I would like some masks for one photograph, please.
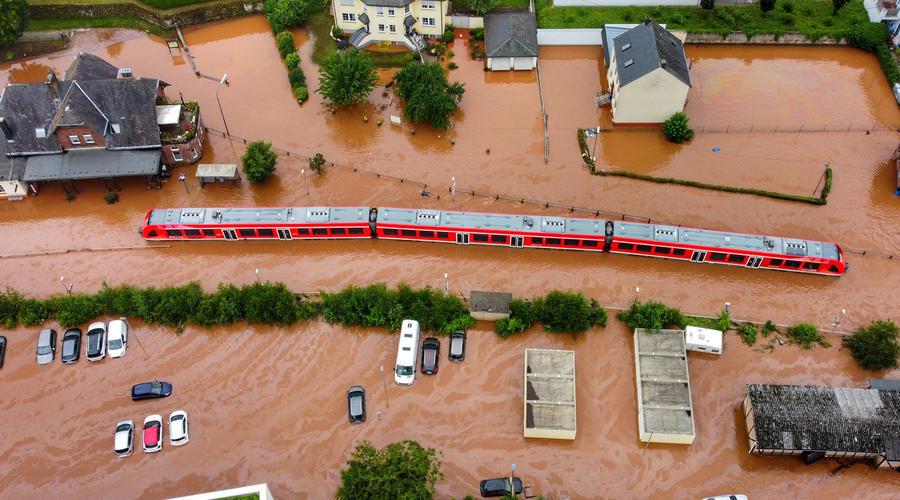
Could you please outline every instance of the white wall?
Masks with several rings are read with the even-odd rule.
[[[553,0],[553,7],[576,6],[598,6],[602,7],[615,6],[652,6],[667,5],[690,6],[695,6],[699,5],[699,0]]]
[[[603,40],[601,35],[602,29],[537,29],[537,36],[538,45],[603,45]]]
[[[456,28],[467,28],[465,29],[483,28],[484,24],[483,21],[483,17],[472,17],[460,15],[449,15],[449,21],[452,26]]]
[[[623,86],[618,87],[612,103],[614,124],[647,124],[662,123],[674,113],[683,111],[685,102],[689,88],[686,84],[662,68],[657,68],[649,73]]]

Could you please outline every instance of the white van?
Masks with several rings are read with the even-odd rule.
[[[395,371],[395,382],[399,385],[408,386],[413,384],[415,375],[418,350],[418,343],[420,332],[419,323],[414,320],[403,320],[401,329]]]

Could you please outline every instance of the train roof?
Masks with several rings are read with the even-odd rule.
[[[618,237],[648,240],[664,243],[674,243],[715,247],[729,249],[808,257],[827,258],[841,261],[839,249],[835,243],[739,233],[734,233],[703,229],[620,221],[614,221],[614,236]]]
[[[206,225],[229,224],[275,223],[291,224],[330,223],[368,223],[369,207],[272,207],[260,208],[248,207],[246,208],[179,208],[157,209],[152,210],[148,219],[148,224],[173,224]]]
[[[490,213],[411,209],[386,207],[378,207],[378,223],[436,227],[459,228],[474,230],[481,229],[487,230],[556,233],[562,235],[589,235],[604,236],[605,221],[601,219],[591,219]]]

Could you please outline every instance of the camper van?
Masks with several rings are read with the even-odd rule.
[[[398,385],[405,386],[413,385],[415,375],[418,349],[418,343],[420,332],[419,323],[414,320],[403,320],[401,329],[395,372],[395,381]]]

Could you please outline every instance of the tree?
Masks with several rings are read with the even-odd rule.
[[[314,172],[319,176],[323,172],[326,161],[321,153],[316,153],[315,156],[309,159],[309,164],[310,170]]]
[[[451,125],[449,118],[457,109],[465,90],[463,84],[458,82],[449,83],[445,72],[439,63],[409,64],[396,74],[395,78],[398,82],[398,91],[400,98],[406,100],[405,116],[415,123],[427,121],[435,128],[447,128]]]
[[[849,348],[854,359],[865,369],[875,371],[896,367],[898,363],[898,356],[900,356],[900,345],[898,345],[898,326],[891,321],[877,320],[868,325],[859,327],[851,336],[844,338],[843,345]]]
[[[693,139],[694,135],[694,131],[688,127],[688,117],[682,112],[677,112],[663,123],[663,130],[668,140],[674,143],[680,143]]]
[[[341,485],[336,494],[338,500],[353,500],[357,499],[388,500],[400,498],[407,500],[429,500],[433,498],[436,480],[444,477],[440,471],[441,462],[437,457],[437,452],[432,448],[424,449],[418,442],[407,440],[402,442],[394,443],[379,451],[366,441],[358,444],[347,463],[347,468],[341,470]]]
[[[26,2],[25,0],[4,0],[0,5],[0,46],[8,46],[15,42],[23,33],[27,23],[28,13]]]
[[[555,333],[569,333],[575,338],[577,334],[585,331],[595,324],[605,326],[607,317],[604,309],[595,301],[590,302],[580,293],[572,293],[557,291],[552,291],[544,298],[540,320],[546,330]]]
[[[242,158],[243,170],[248,180],[255,183],[259,183],[264,181],[276,170],[277,154],[271,150],[271,144],[263,141],[254,141],[249,144]]]
[[[715,6],[715,0],[700,0],[700,4],[703,9],[706,10],[713,10]]]
[[[832,0],[833,6],[833,13],[837,15],[838,11],[850,0]]]
[[[333,105],[341,107],[347,107],[365,100],[374,88],[377,76],[374,64],[366,53],[353,49],[337,52],[329,55],[320,67],[320,88],[316,91]]]
[[[473,13],[479,16],[481,16],[485,14],[493,8],[496,4],[498,0],[469,0],[468,4]]]
[[[765,13],[766,12],[770,11],[774,8],[776,0],[760,0],[759,2],[761,11]]]
[[[264,0],[264,10],[269,21],[273,31],[277,33],[284,31],[285,29],[303,24],[308,18],[310,7],[308,0]]]
[[[282,31],[277,34],[276,41],[280,56],[284,59],[287,55],[296,51],[293,34],[289,31]]]

